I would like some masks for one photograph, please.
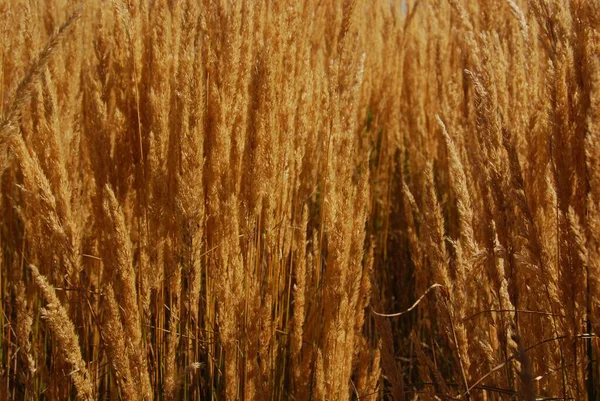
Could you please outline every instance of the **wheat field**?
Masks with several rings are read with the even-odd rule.
[[[596,400],[600,399],[600,229],[600,2],[593,0],[163,0],[0,0],[0,400],[192,400],[229,401]]]

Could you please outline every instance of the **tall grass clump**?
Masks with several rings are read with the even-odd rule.
[[[5,0],[0,9],[0,400],[440,400],[599,400],[598,332],[600,328],[600,7],[592,0],[305,0],[287,3],[268,0],[117,0],[81,3],[69,0]]]

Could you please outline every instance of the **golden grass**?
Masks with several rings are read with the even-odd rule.
[[[0,339],[0,400],[406,400],[599,399],[598,332],[600,328],[600,60],[600,5],[588,0],[414,0],[410,1],[306,0],[291,3],[266,0],[116,0],[79,5],[67,0],[0,1]]]

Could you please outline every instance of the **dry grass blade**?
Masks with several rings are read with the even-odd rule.
[[[388,314],[376,312],[377,311],[372,311],[375,315],[383,317],[397,317],[407,313],[411,311],[417,307],[419,303],[423,300],[428,293],[435,288],[442,287],[442,291],[446,293],[448,289],[442,285],[437,283],[430,286],[415,302],[411,307],[403,311],[395,313]]]
[[[0,147],[5,146],[9,141],[10,135],[14,135],[21,117],[24,107],[29,100],[35,84],[42,74],[49,62],[58,45],[69,35],[76,23],[82,16],[83,10],[83,6],[79,6],[61,25],[58,29],[49,39],[44,47],[30,66],[25,76],[20,82],[16,90],[9,109],[6,116],[0,124]]]
[[[54,289],[49,283],[45,277],[41,275],[35,266],[31,265],[29,267],[35,282],[42,293],[47,304],[42,311],[42,316],[48,323],[57,342],[58,349],[64,353],[63,358],[69,363],[71,370],[69,374],[77,390],[78,399],[84,401],[91,401],[93,398],[93,388],[90,375],[81,353],[79,346],[79,340],[72,322],[57,296]]]

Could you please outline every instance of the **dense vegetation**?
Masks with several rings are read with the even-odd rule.
[[[440,400],[596,400],[600,381],[597,334],[600,330],[600,2],[583,0],[428,0],[412,1],[360,0],[123,0],[78,2],[70,0],[4,0],[0,2],[0,339],[0,399],[21,400]]]

